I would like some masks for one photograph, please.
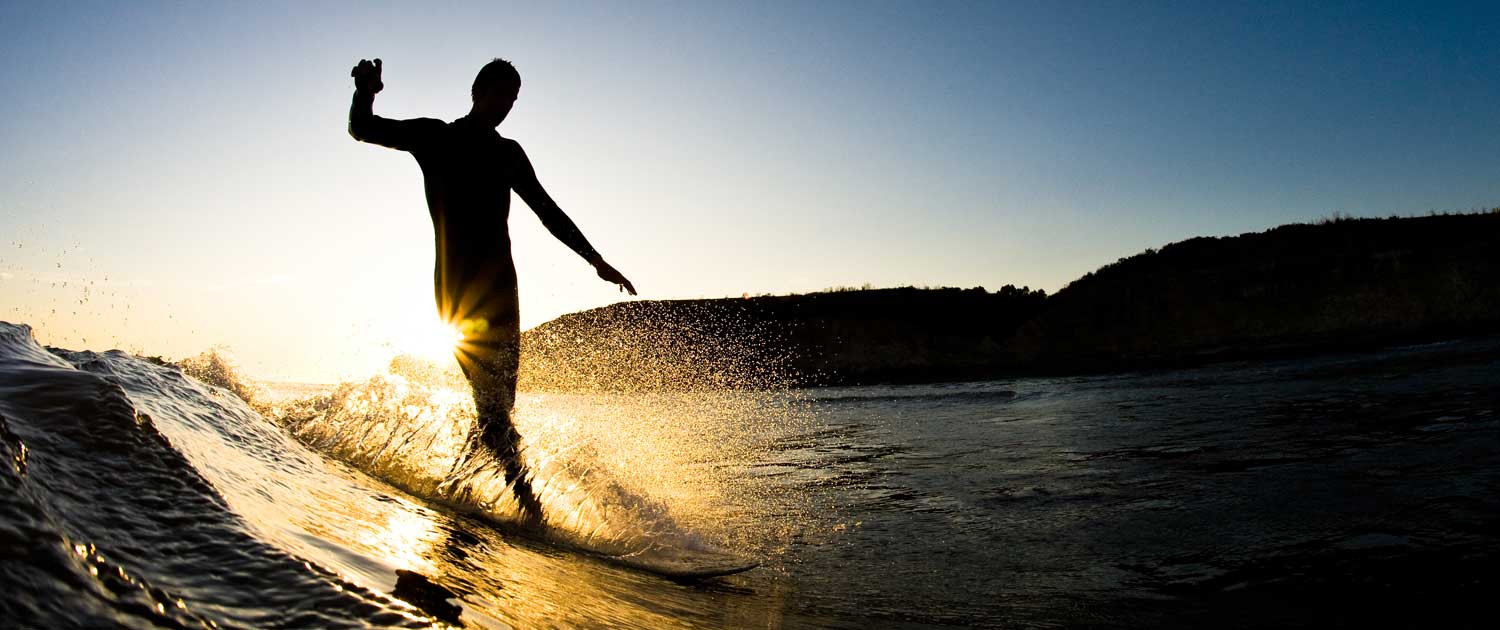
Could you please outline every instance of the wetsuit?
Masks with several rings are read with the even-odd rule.
[[[481,440],[506,466],[507,478],[521,486],[518,440],[510,418],[515,392],[520,340],[517,283],[507,224],[512,189],[526,202],[552,234],[591,263],[600,259],[581,232],[540,185],[527,156],[517,142],[501,137],[493,127],[465,116],[450,123],[435,119],[390,120],[372,114],[373,95],[356,92],[350,112],[349,132],[355,139],[412,153],[423,171],[426,198],[436,238],[435,295],[441,318],[458,326],[464,335],[458,351],[459,362],[475,393]]]

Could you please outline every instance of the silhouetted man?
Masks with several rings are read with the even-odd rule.
[[[527,518],[540,519],[541,507],[533,494],[520,457],[518,435],[511,420],[516,385],[520,338],[516,271],[512,259],[507,225],[511,189],[518,193],[552,234],[594,266],[599,277],[635,294],[632,283],[605,261],[541,186],[521,145],[498,134],[496,128],[512,109],[522,81],[512,63],[497,58],[480,69],[472,88],[472,107],[469,114],[450,123],[428,118],[390,120],[372,114],[373,97],[383,88],[381,59],[363,60],[351,71],[357,85],[349,115],[349,132],[355,139],[411,153],[420,165],[436,242],[435,295],[440,315],[464,334],[456,353],[463,371],[471,384],[478,412],[479,444],[498,458]]]

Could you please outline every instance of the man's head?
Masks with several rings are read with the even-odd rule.
[[[514,66],[507,60],[496,58],[484,66],[477,75],[471,90],[471,96],[474,104],[473,112],[482,113],[493,119],[496,126],[503,120],[510,110],[518,94],[521,83],[520,75]]]

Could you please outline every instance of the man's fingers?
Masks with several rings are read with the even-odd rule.
[[[617,270],[605,263],[601,262],[598,268],[598,274],[600,278],[612,283],[618,285],[620,291],[627,292],[632,296],[638,295],[632,283],[622,274]]]
[[[380,92],[383,87],[381,80],[381,60],[376,58],[373,62],[367,59],[362,59],[351,71],[351,75],[356,81],[356,88],[373,93]]]

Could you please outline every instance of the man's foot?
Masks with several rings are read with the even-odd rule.
[[[502,454],[488,441],[481,439],[481,444],[472,444],[450,470],[445,480],[439,484],[437,491],[440,495],[459,502],[469,502],[472,497],[473,487],[464,483],[472,472],[465,473],[472,459],[476,457],[481,450],[487,452],[501,467],[505,480],[515,494],[523,522],[532,526],[540,525],[543,521],[543,511],[541,503],[533,491],[525,466],[520,463],[520,454],[513,449],[506,449],[510,453]]]

